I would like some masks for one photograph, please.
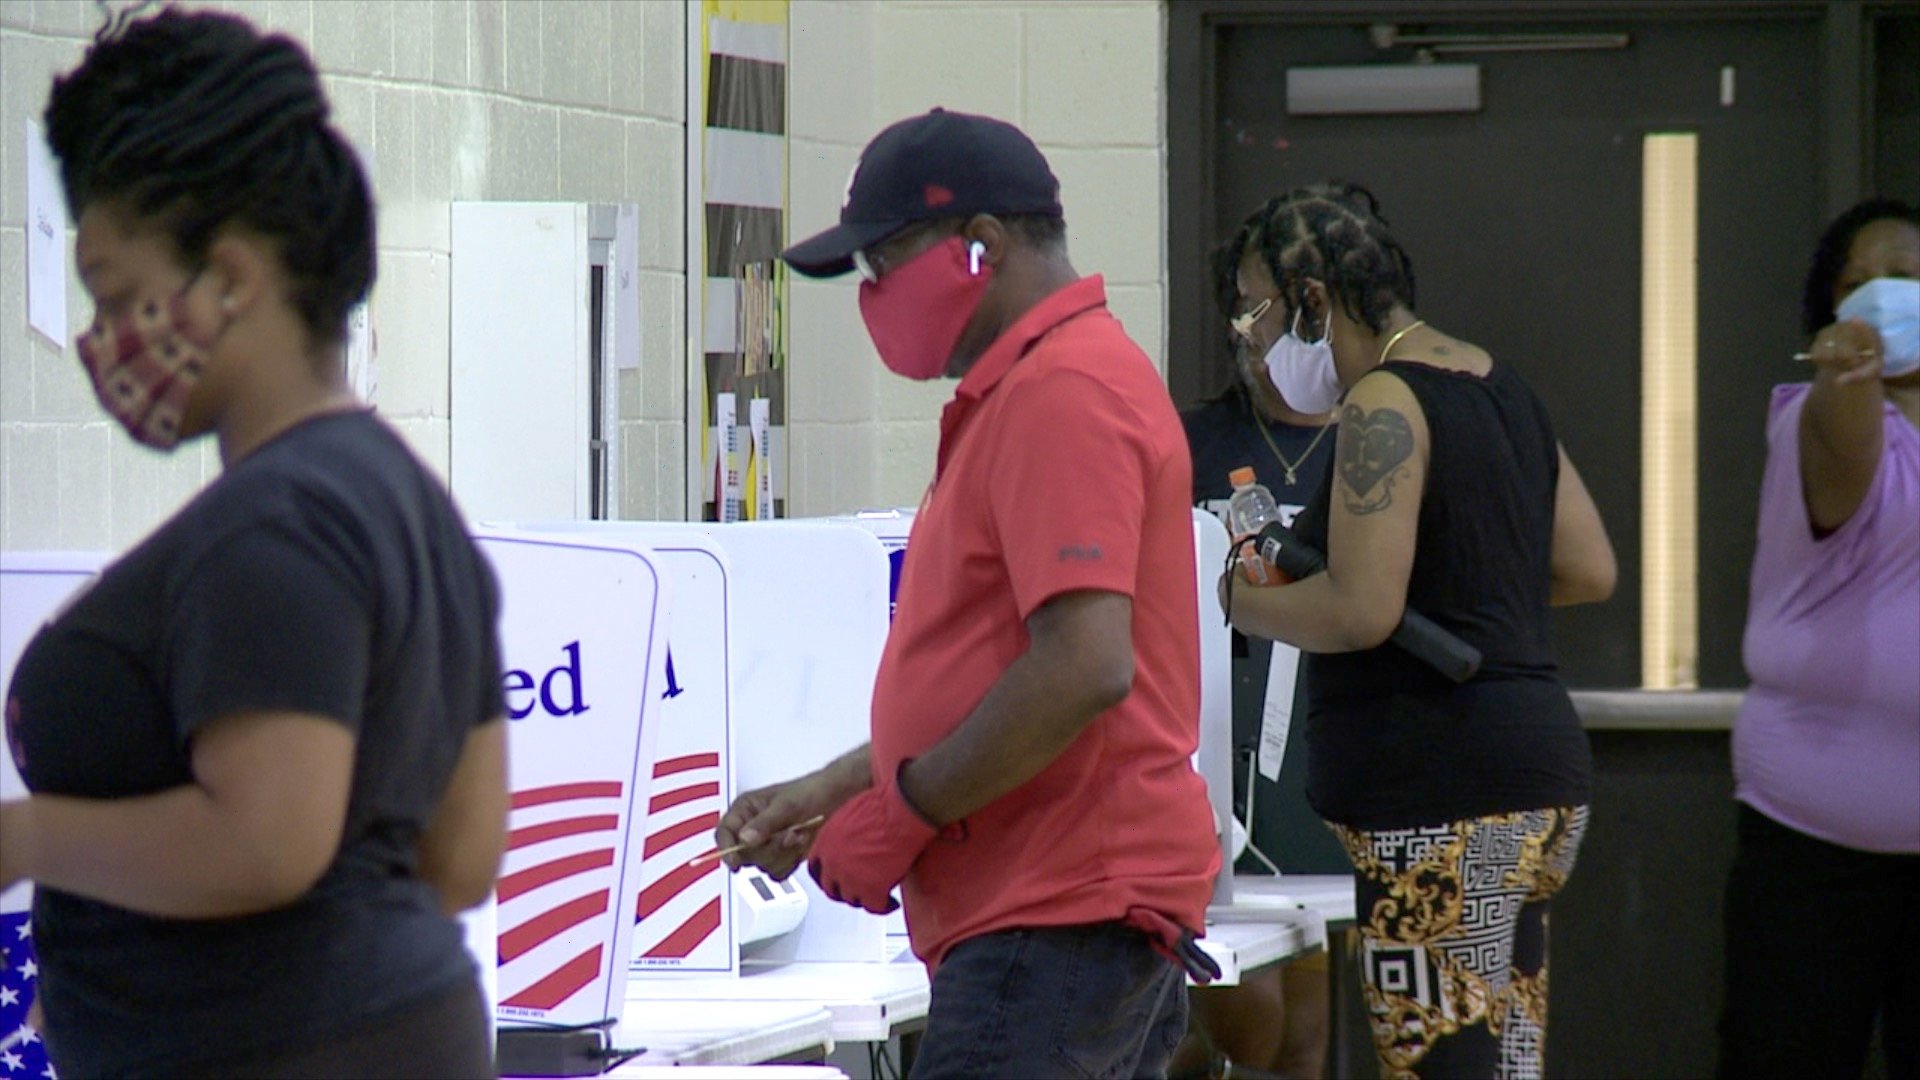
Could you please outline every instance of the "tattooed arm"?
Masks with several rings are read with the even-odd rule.
[[[1375,371],[1353,385],[1340,414],[1326,572],[1281,588],[1236,588],[1233,597],[1233,622],[1244,632],[1283,641],[1318,654],[1355,651],[1376,647],[1390,636],[1403,615],[1417,536],[1417,523],[1428,463],[1428,431],[1422,411],[1406,384],[1389,372]]]

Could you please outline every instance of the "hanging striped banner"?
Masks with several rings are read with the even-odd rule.
[[[771,489],[773,515],[784,511],[784,483],[774,450],[785,445],[786,399],[784,311],[787,268],[777,259],[784,242],[787,175],[786,111],[788,6],[786,0],[703,0],[703,120],[702,159],[705,252],[699,326],[705,378],[703,432],[703,517],[727,521],[726,481],[731,475],[745,492]],[[765,411],[770,425],[765,454],[739,454],[741,440],[730,450],[717,429],[721,394],[733,394],[737,417]],[[746,519],[768,516],[766,500],[747,498],[739,504]]]

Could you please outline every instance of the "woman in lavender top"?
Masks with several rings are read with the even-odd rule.
[[[1802,302],[1813,382],[1779,386],[1773,393],[1744,655],[1751,683],[1732,735],[1740,834],[1726,896],[1726,1000],[1721,1022],[1722,1076],[1860,1077],[1877,1017],[1890,1077],[1920,1077],[1920,795],[1920,216],[1905,204],[1876,200],[1854,207],[1830,225],[1816,253]]]

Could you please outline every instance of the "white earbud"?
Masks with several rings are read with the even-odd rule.
[[[969,244],[969,270],[971,275],[977,276],[980,271],[981,260],[987,250],[983,242],[976,240]]]

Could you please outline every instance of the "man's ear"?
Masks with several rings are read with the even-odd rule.
[[[990,214],[977,214],[968,220],[962,231],[962,236],[970,246],[975,243],[982,245],[981,262],[986,265],[997,266],[1005,256],[1010,242],[1010,232],[1002,221]]]

